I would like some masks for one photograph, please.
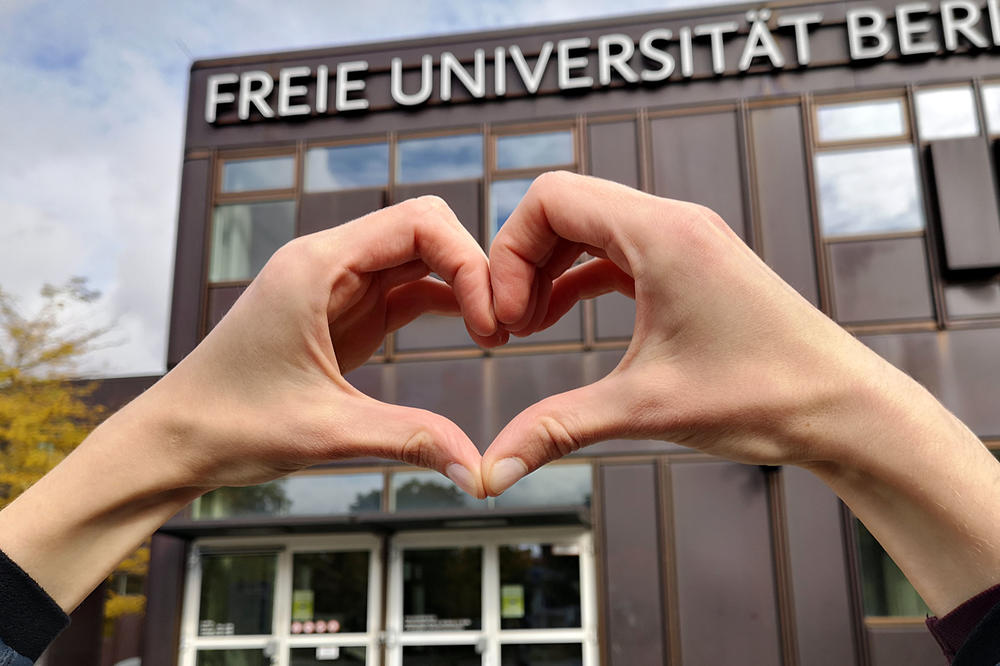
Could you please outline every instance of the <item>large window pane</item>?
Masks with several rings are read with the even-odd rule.
[[[401,183],[412,183],[479,178],[482,174],[482,136],[478,134],[459,135],[403,140],[399,141],[397,149],[398,161],[397,180]]]
[[[517,135],[497,136],[496,141],[496,157],[498,170],[570,164],[574,162],[574,152],[572,131],[567,130],[562,131]]]
[[[290,666],[325,666],[362,665],[366,664],[366,648],[362,646],[332,646],[328,645],[320,647],[294,648],[290,649]]]
[[[880,617],[889,616],[924,617],[931,614],[928,608],[898,567],[860,521],[855,520],[856,532],[860,554],[862,582],[862,595],[865,615]]]
[[[920,139],[931,140],[972,136],[978,134],[979,126],[973,93],[970,86],[920,90],[916,94],[917,123]]]
[[[367,144],[322,148],[313,148],[306,152],[305,192],[313,192],[382,186],[388,182],[389,164],[389,153],[387,144],[382,143]]]
[[[499,547],[500,581],[500,612],[502,629],[551,628],[580,627],[581,623],[579,546],[573,545],[559,545],[528,543]]]
[[[414,471],[393,473],[391,483],[392,498],[394,511],[487,508],[486,500],[481,501],[471,497],[448,479],[435,472]]]
[[[296,516],[345,514],[380,510],[383,478],[379,473],[363,474],[313,474],[293,476],[254,486],[220,488],[199,498],[194,505],[193,515],[195,519],[216,519],[253,516]]]
[[[295,553],[293,563],[292,616],[291,634],[367,632],[367,612],[369,555],[368,551]]]
[[[482,549],[477,547],[426,549],[405,550],[403,554],[403,622],[405,631],[472,630],[481,628],[481,601]]]
[[[292,200],[250,204],[234,204],[217,206],[214,213],[210,273],[210,282],[245,280],[252,279],[260,270],[275,251],[295,236],[295,204]]]
[[[994,84],[990,85],[983,85],[982,90],[983,102],[988,131],[991,134],[1000,133],[1000,84]]]
[[[404,646],[403,651],[403,663],[407,666],[481,666],[482,658],[477,652],[474,645],[442,645],[440,646]]]
[[[257,649],[228,649],[226,650],[200,650],[197,654],[196,666],[271,666],[271,659],[263,654],[263,650]]]
[[[866,102],[856,102],[822,105],[817,109],[818,138],[822,142],[828,142],[904,136],[906,127],[901,99]]]
[[[227,193],[261,190],[282,189],[288,189],[294,187],[294,158],[290,156],[239,160],[228,160],[223,163],[222,186],[222,192]]]
[[[815,162],[822,233],[827,237],[919,230],[925,226],[913,146],[907,145],[870,149],[822,152],[816,155]]]
[[[582,665],[582,645],[575,643],[565,643],[563,644],[534,644],[502,645],[501,650],[501,666],[575,666]]]
[[[590,506],[592,482],[591,466],[587,464],[547,465],[526,476],[494,500],[497,508],[571,505]]]
[[[272,605],[276,555],[259,554],[208,554],[202,556],[202,579],[199,612],[199,636],[247,635],[266,634],[271,633]]]
[[[515,180],[505,180],[492,182],[490,189],[490,239],[492,239],[509,217],[529,189],[533,179],[517,179]]]

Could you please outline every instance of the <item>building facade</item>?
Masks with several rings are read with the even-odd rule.
[[[195,62],[191,70],[168,360],[174,366],[218,322],[274,250],[296,236],[318,231],[419,194],[440,194],[484,249],[537,174],[559,168],[609,178],[649,192],[708,205],[804,297],[935,393],[990,445],[1000,445],[1000,237],[993,142],[1000,129],[1000,11],[996,1],[874,2],[750,5],[420,40]],[[595,445],[535,472],[499,498],[477,503],[438,474],[373,459],[323,466],[260,487],[211,492],[168,523],[153,539],[143,651],[145,666],[301,666],[316,664],[749,664],[886,666],[942,663],[941,653],[923,626],[925,607],[888,558],[829,490],[801,469],[742,466],[661,441],[613,441]],[[430,409],[452,419],[484,447],[512,416],[542,397],[596,380],[614,367],[629,343],[635,308],[626,297],[609,295],[579,304],[551,329],[487,353],[473,346],[460,321],[427,314],[387,339],[375,358],[348,377],[356,387],[381,400]]]

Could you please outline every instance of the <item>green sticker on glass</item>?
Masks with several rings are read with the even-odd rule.
[[[314,590],[293,590],[292,601],[292,621],[307,621],[313,619],[314,611]]]
[[[501,618],[508,619],[523,618],[525,613],[524,610],[524,589],[522,585],[501,585]]]

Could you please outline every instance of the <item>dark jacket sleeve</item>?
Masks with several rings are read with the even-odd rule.
[[[941,647],[947,659],[954,666],[994,666],[1000,663],[1000,585],[996,585],[971,598],[941,618],[931,617],[926,620],[928,628]]]
[[[36,660],[47,647],[69,623],[69,618],[46,592],[15,563],[0,550],[0,666],[24,666]]]

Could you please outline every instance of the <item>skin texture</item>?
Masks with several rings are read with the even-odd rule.
[[[921,387],[859,343],[783,283],[710,209],[655,197],[613,183],[566,173],[542,175],[493,241],[489,261],[444,203],[434,197],[409,201],[331,230],[298,239],[279,250],[229,313],[198,348],[156,385],[102,425],[65,461],[0,514],[0,548],[20,564],[67,610],[74,608],[126,554],[185,504],[216,486],[260,483],[322,461],[377,455],[427,467],[448,475],[475,497],[501,493],[524,474],[585,445],[607,438],[664,438],[747,464],[801,464],[829,484],[875,534],[934,611],[942,614],[1000,579],[1000,467],[978,439]],[[485,348],[505,343],[509,334],[528,335],[556,322],[576,301],[615,289],[636,298],[637,316],[633,340],[618,367],[603,380],[530,406],[504,428],[482,457],[460,428],[437,414],[378,402],[354,389],[342,375],[374,353],[386,334],[426,311],[462,315],[473,338]],[[583,251],[597,259],[573,266]],[[444,278],[445,284],[426,277],[430,270]]]

